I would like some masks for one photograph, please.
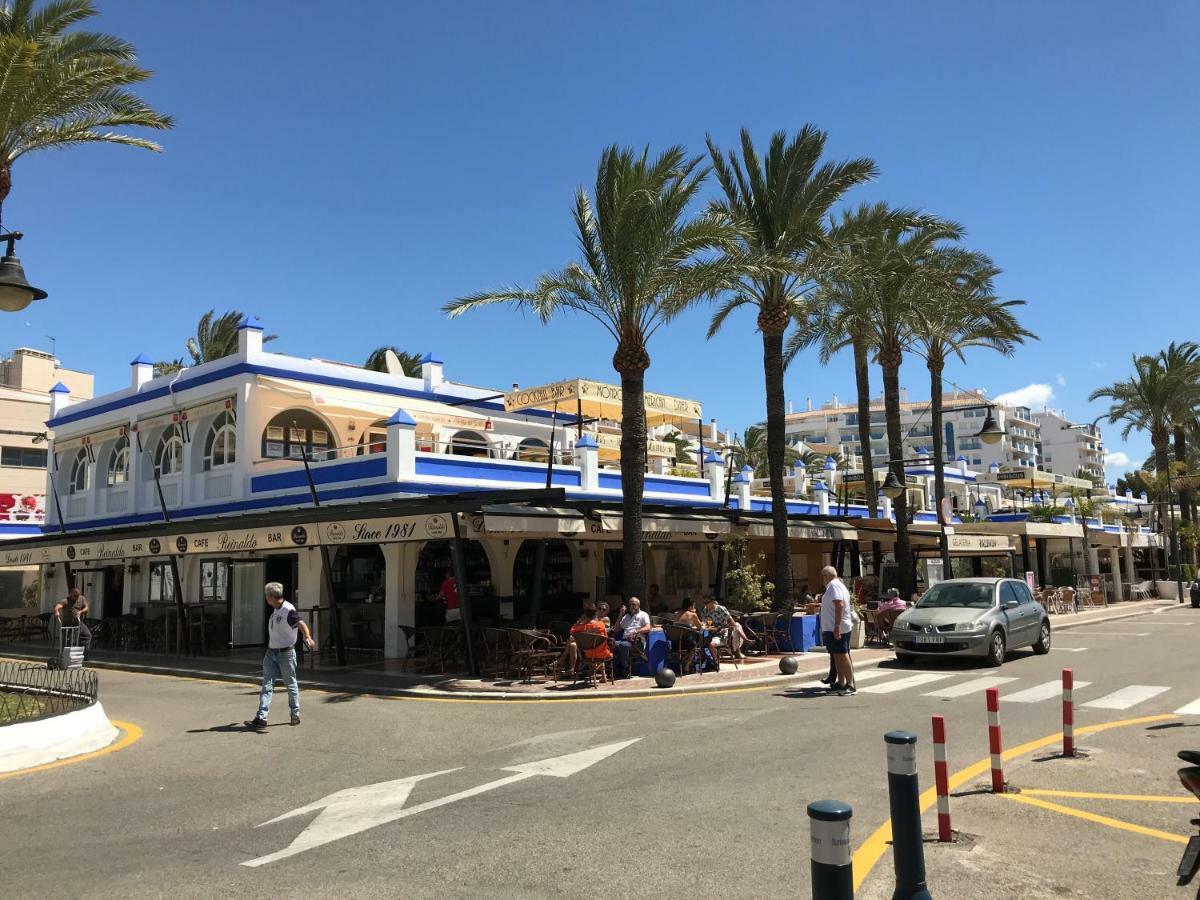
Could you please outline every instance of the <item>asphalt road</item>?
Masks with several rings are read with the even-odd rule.
[[[304,692],[302,726],[287,726],[285,694],[277,691],[271,729],[256,735],[237,724],[252,714],[257,692],[245,686],[103,671],[101,697],[111,719],[138,724],[144,736],[125,749],[86,761],[0,780],[0,845],[5,849],[4,897],[523,897],[664,895],[810,897],[807,802],[832,796],[854,806],[852,840],[857,848],[888,818],[883,732],[901,727],[918,733],[922,787],[931,785],[930,715],[946,716],[952,772],[988,755],[982,678],[1002,678],[1002,722],[1007,747],[1055,733],[1062,719],[1057,695],[1022,703],[1067,666],[1075,668],[1079,726],[1175,712],[1200,699],[1195,670],[1200,612],[1180,608],[1061,633],[1049,657],[1015,652],[1000,671],[951,662],[865,670],[857,697],[832,697],[793,682],[726,693],[600,701],[478,702],[395,699]],[[955,802],[968,838],[958,847],[928,852],[934,897],[1170,897],[1180,844],[965,790]],[[1062,761],[1046,749],[1010,764],[1009,780],[1026,786],[1183,796],[1174,775],[1176,749],[1200,746],[1200,714],[1127,726],[1080,740],[1092,752],[1085,761]],[[1195,805],[1103,802],[1086,808],[1176,835],[1186,835]],[[890,849],[864,880],[862,897],[890,897],[892,886]]]

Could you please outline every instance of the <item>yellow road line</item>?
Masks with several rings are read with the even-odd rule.
[[[858,890],[879,860],[886,851],[892,836],[890,820],[882,825],[863,842],[853,856],[854,890]],[[1077,736],[1097,733],[1114,728],[1178,718],[1170,713],[1096,724],[1075,729]],[[948,786],[951,791],[990,771],[990,756],[950,776]],[[1060,742],[1063,738],[1060,732],[1012,748],[1004,752],[1003,759],[1009,760]],[[919,796],[920,810],[924,814],[936,801],[936,788],[929,788]]]
[[[1116,819],[1080,810],[1020,794],[1004,794],[999,796],[1022,803],[1109,827],[1171,842],[1187,844],[1188,838]]]
[[[135,724],[111,719],[113,725],[120,729],[124,733],[117,741],[99,750],[46,764],[6,773],[0,773],[0,779],[36,773],[68,765],[86,761],[125,749],[143,737],[143,730]]]
[[[1195,799],[1191,797],[1155,795],[1121,794],[1021,788],[1020,794],[1027,796],[1042,796],[1136,802],[1189,804],[1195,803]]]

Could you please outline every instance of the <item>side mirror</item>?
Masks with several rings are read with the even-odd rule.
[[[1002,608],[1006,610],[1015,608],[1019,606],[1019,601],[1011,599],[1002,602]]]

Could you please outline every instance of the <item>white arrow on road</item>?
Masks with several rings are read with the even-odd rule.
[[[339,791],[263,823],[268,825],[318,810],[322,811],[294,841],[282,850],[243,862],[243,866],[258,867],[395,820],[407,817],[538,776],[566,778],[595,764],[640,740],[635,738],[561,756],[504,768],[514,774],[438,799],[406,808],[404,804],[417,782],[457,771],[462,767]]]

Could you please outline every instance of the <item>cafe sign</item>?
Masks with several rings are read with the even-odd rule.
[[[249,529],[235,529],[180,533],[158,537],[129,537],[116,540],[59,544],[33,549],[0,550],[0,566],[18,566],[60,563],[87,564],[143,557],[169,555],[226,554],[289,549],[322,544],[328,545],[436,540],[447,537],[451,529],[449,514],[431,514],[404,517],[353,519],[310,524]]]
[[[1006,553],[1012,548],[1008,536],[1002,535],[972,535],[957,533],[947,535],[948,548],[952,551],[982,551],[993,550],[999,553]]]

